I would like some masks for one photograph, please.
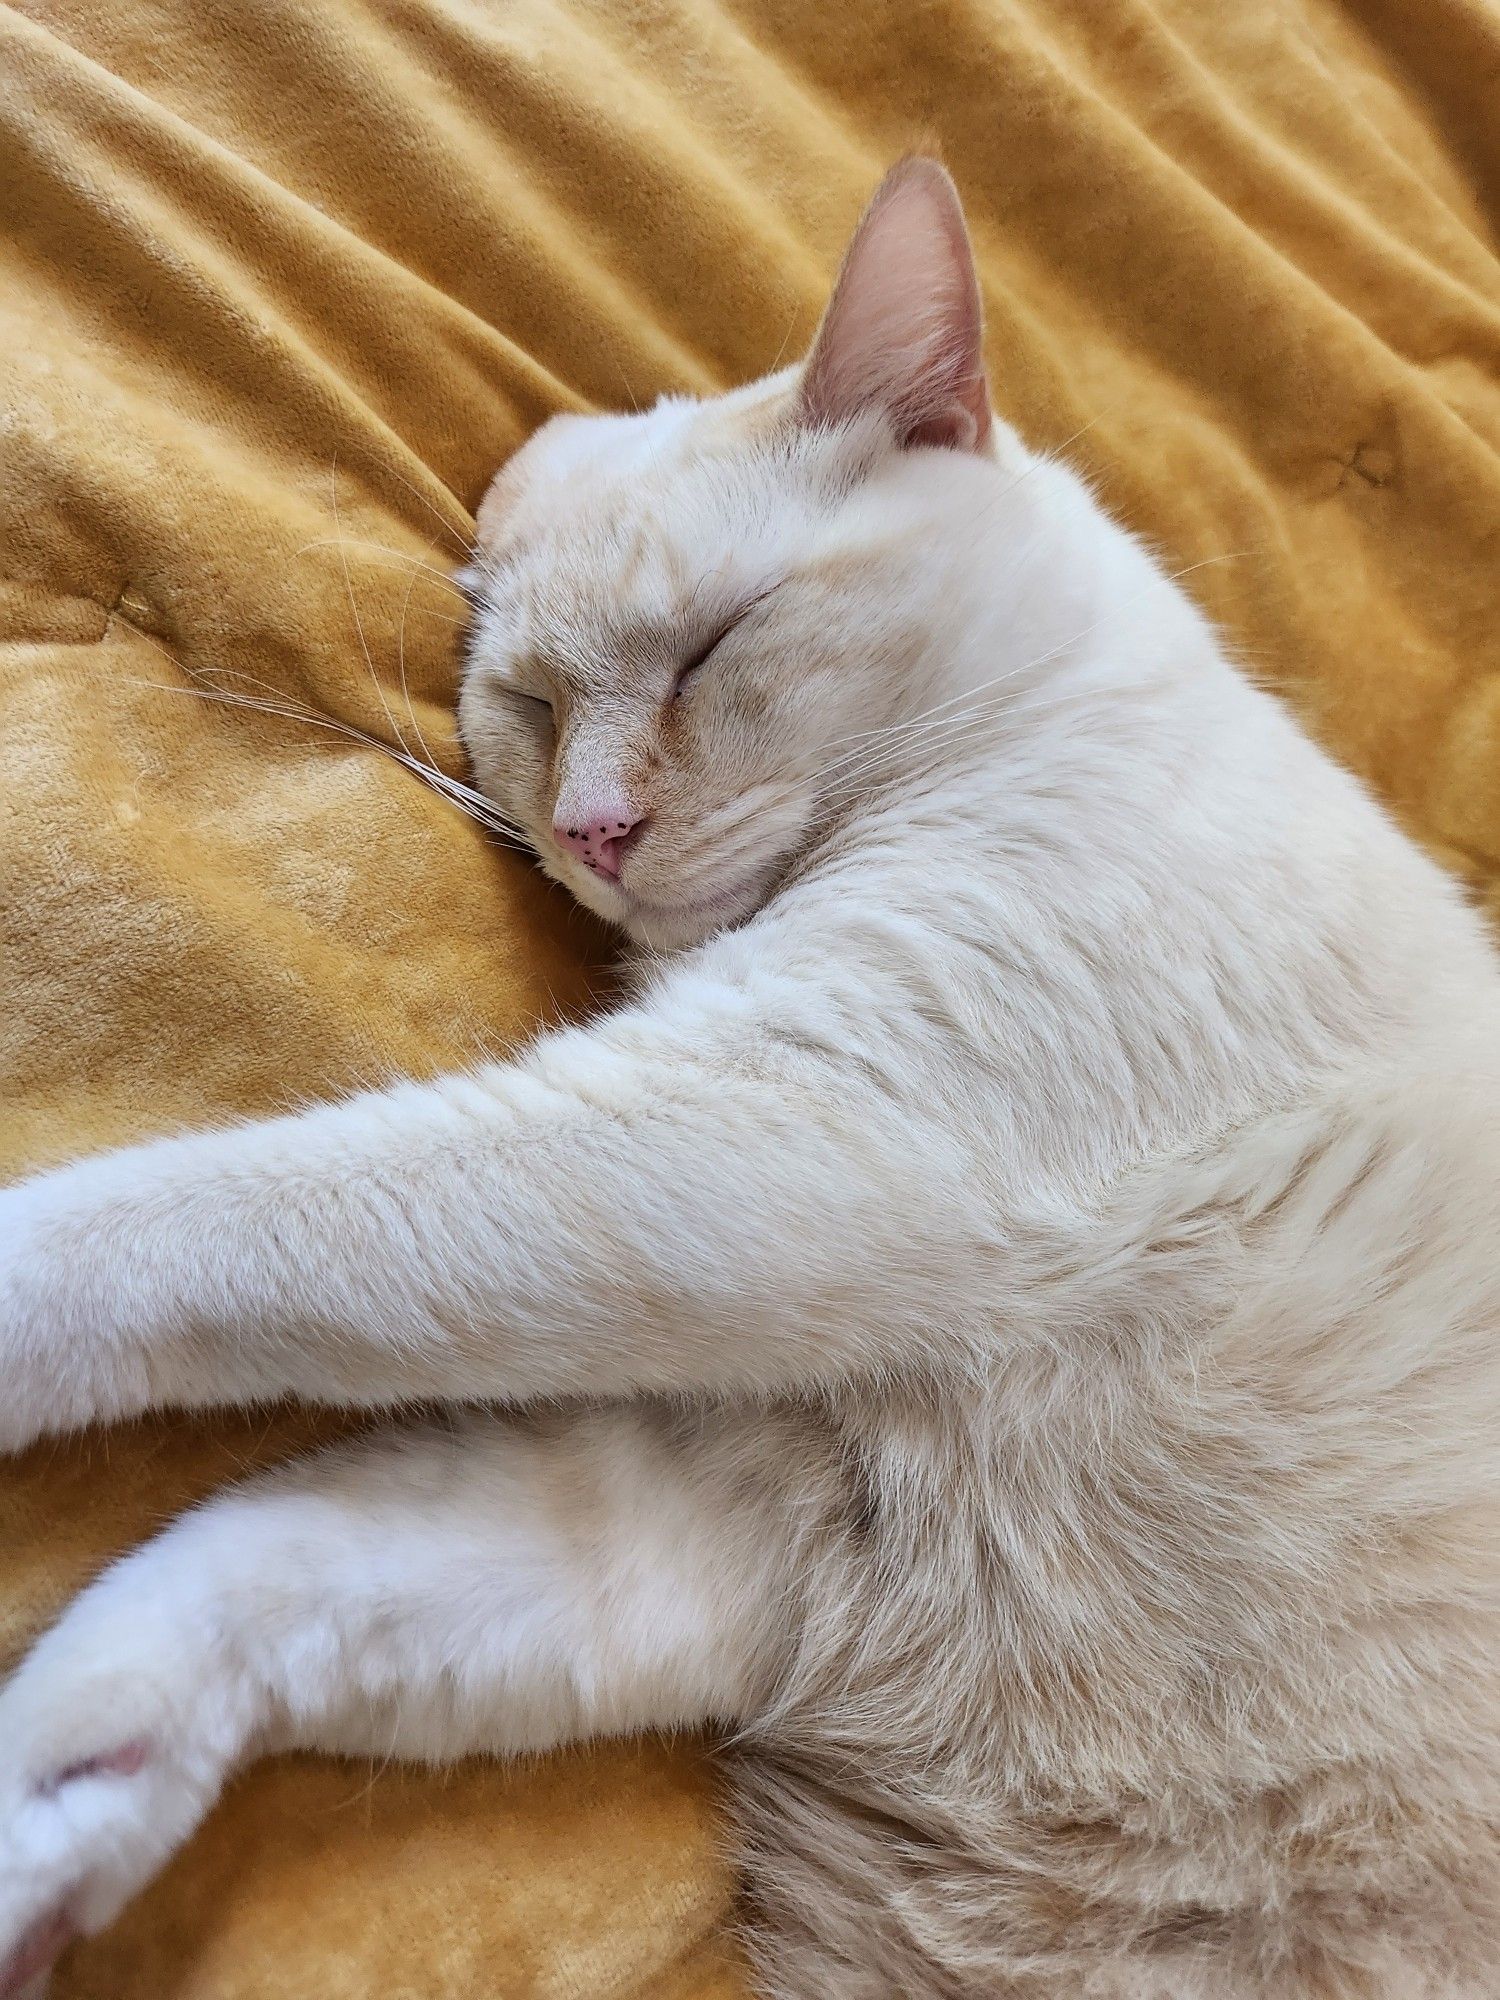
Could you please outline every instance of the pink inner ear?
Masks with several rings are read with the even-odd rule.
[[[982,424],[968,404],[961,400],[956,400],[942,410],[925,419],[918,419],[902,441],[908,446],[929,446],[957,450],[976,451],[988,434],[990,420],[987,402],[983,413]]]
[[[803,377],[801,404],[805,422],[823,425],[840,423],[871,409],[880,409],[890,418],[900,444],[976,450],[986,442],[992,421],[982,355],[982,315],[975,267],[957,194],[947,173],[931,159],[903,161],[886,176],[856,230]]]

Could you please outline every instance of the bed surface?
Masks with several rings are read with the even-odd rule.
[[[202,695],[216,688],[422,743],[458,772],[452,717],[461,606],[447,583],[489,474],[547,413],[733,384],[800,350],[862,199],[900,151],[935,144],[965,193],[983,271],[996,402],[1033,444],[1066,451],[1227,628],[1245,660],[1500,913],[1500,261],[1500,20],[1478,1],[860,0],[383,0],[40,0],[0,14],[0,183],[6,190],[0,313],[0,1177],[105,1145],[468,1061],[586,1003],[608,943],[533,873],[376,749]],[[724,2000],[738,1992],[709,1765],[699,1746],[646,1743],[442,1774],[288,1758],[243,1776],[192,1846],[110,1935],[77,1949],[57,1981],[58,2000]],[[337,1420],[294,1413],[209,1423],[172,1420],[48,1446],[0,1467],[0,1651],[12,1656],[103,1559],[238,1471],[340,1430]]]

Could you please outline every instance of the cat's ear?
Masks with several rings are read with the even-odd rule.
[[[901,161],[883,179],[856,229],[804,371],[798,413],[811,426],[835,425],[875,408],[885,412],[902,446],[931,445],[973,451],[985,446],[992,419],[982,353],[982,313],[977,278],[959,197],[950,176],[935,160],[917,157]]]

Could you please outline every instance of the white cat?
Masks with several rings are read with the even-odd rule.
[[[477,621],[461,716],[479,786],[578,897],[636,940],[634,996],[609,1016],[466,1075],[85,1162],[0,1194],[0,1434],[11,1447],[85,1421],[289,1395],[349,1406],[445,1399],[453,1419],[330,1452],[225,1494],[105,1573],[31,1654],[0,1703],[0,1992],[38,1978],[70,1931],[103,1926],[200,1819],[234,1765],[275,1745],[442,1759],[666,1725],[729,1731],[764,1991],[809,2000],[1492,2000],[1500,1971],[1500,970],[1475,916],[1360,789],[1236,672],[1194,606],[1061,465],[1031,455],[989,413],[975,279],[956,196],[939,167],[910,160],[876,194],[807,364],[720,400],[550,423],[500,476],[481,513]]]

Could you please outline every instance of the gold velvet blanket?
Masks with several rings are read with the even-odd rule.
[[[1244,655],[1484,898],[1500,897],[1500,386],[1500,18],[1484,0],[112,0],[33,0],[0,10],[0,1092],[0,1176],[108,1144],[471,1059],[584,1002],[604,943],[527,869],[377,749],[212,694],[335,718],[457,770],[452,715],[461,606],[446,582],[489,474],[547,412],[733,383],[797,352],[811,330],[839,246],[882,168],[917,141],[944,153],[968,201],[983,271],[996,401],[1032,442],[1069,452],[1227,626]],[[184,1856],[110,1935],[75,1951],[58,1983],[63,2000],[607,2000],[707,2000],[742,1990],[719,1928],[732,1910],[702,1753],[648,1743],[439,1775],[294,1759],[246,1775]],[[0,1469],[0,1647],[13,1653],[103,1558],[238,1470],[335,1430],[328,1418],[288,1414],[207,1424],[174,1420],[45,1448]]]

